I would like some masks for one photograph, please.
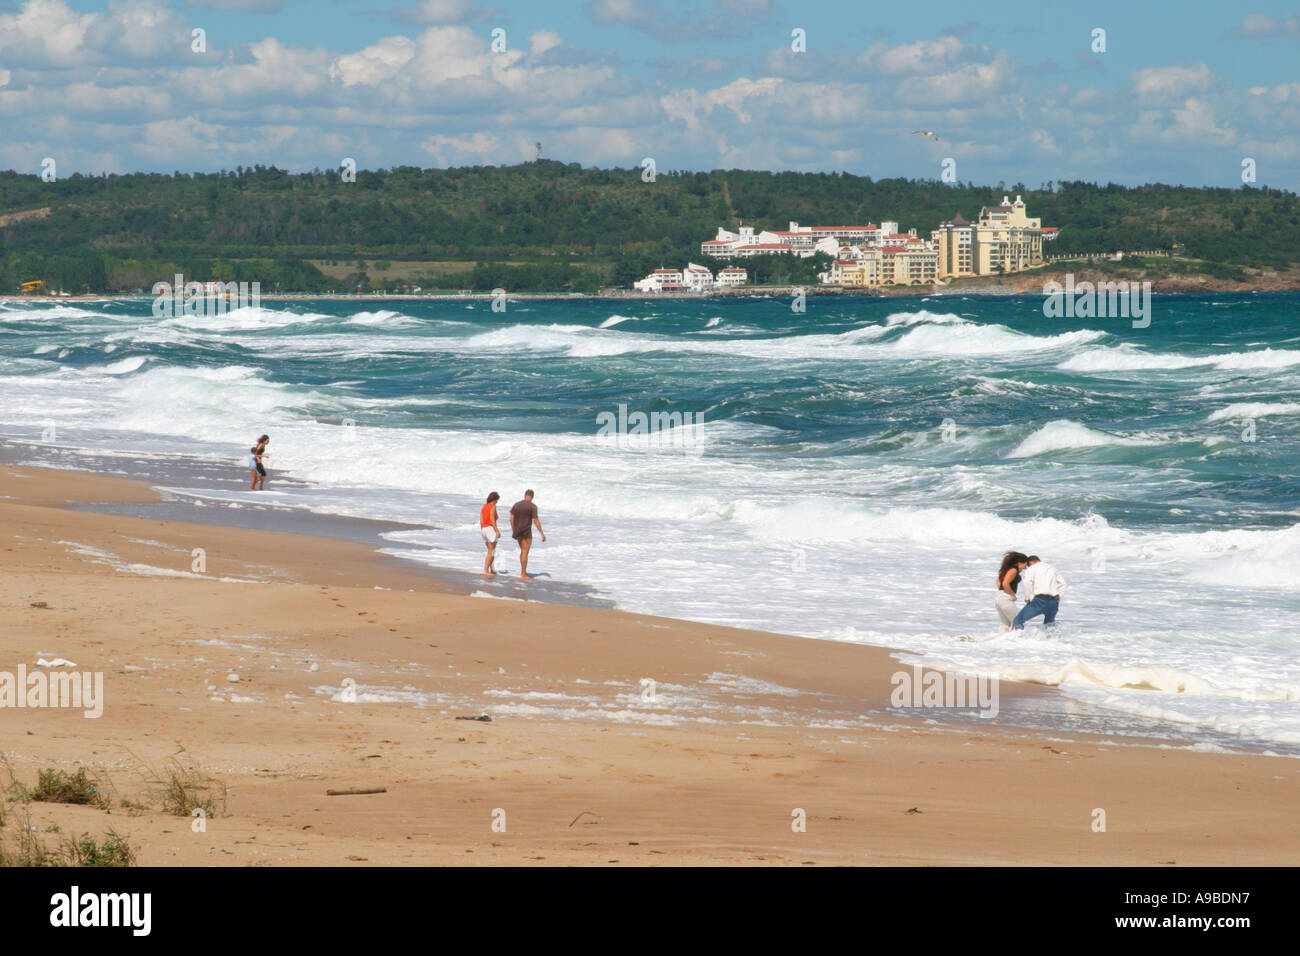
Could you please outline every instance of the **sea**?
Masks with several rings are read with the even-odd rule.
[[[391,523],[376,544],[391,556],[437,569],[480,570],[479,507],[494,489],[505,511],[531,487],[548,541],[536,539],[529,571],[628,611],[899,649],[911,660],[948,670],[1051,685],[1082,704],[1179,728],[1188,736],[1292,753],[1300,736],[1300,294],[1153,295],[1148,324],[1125,317],[1050,317],[1041,296],[596,299],[395,301],[364,298],[273,301],[212,315],[158,315],[149,297],[94,301],[0,300],[0,432],[11,462],[145,476],[174,500],[227,510],[257,506]],[[1037,554],[1056,565],[1068,584],[1056,627],[1000,633],[994,603],[996,567],[1007,549]],[[269,432],[267,491],[248,491],[248,447]],[[505,543],[497,567],[517,571],[515,547]]]

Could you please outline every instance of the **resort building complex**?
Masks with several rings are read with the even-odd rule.
[[[973,224],[957,213],[923,239],[915,228],[901,233],[898,221],[839,226],[803,226],[792,220],[787,230],[756,230],[753,226],[740,226],[734,232],[720,226],[715,237],[700,244],[701,255],[728,262],[767,254],[807,258],[821,252],[833,258],[828,270],[818,274],[822,284],[846,287],[876,287],[892,285],[930,285],[954,278],[1004,275],[1043,264],[1043,242],[1057,239],[1059,228],[1042,226],[1040,219],[1028,217],[1023,199],[1018,194],[1013,202],[1005,195],[999,205],[984,206]],[[747,270],[732,266],[720,270],[715,278],[705,266],[689,263],[684,271],[660,268],[633,285],[641,292],[704,292],[744,284]]]
[[[939,255],[939,273],[941,277],[983,276],[1016,272],[1042,263],[1042,243],[1044,238],[1041,220],[1028,218],[1023,200],[1018,195],[1013,203],[1004,196],[1001,205],[982,207],[977,223],[968,222],[959,213],[932,233],[933,243]],[[1052,229],[1053,238],[1058,230]]]

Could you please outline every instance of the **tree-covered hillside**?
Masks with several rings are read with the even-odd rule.
[[[0,293],[13,292],[19,282],[36,279],[72,292],[130,290],[182,271],[188,279],[258,280],[266,291],[318,291],[391,286],[398,274],[374,274],[375,260],[397,266],[404,281],[430,288],[509,288],[589,291],[605,283],[627,284],[659,264],[681,266],[720,225],[784,228],[790,219],[806,224],[852,224],[893,220],[924,235],[957,212],[969,219],[1005,194],[1023,194],[1030,215],[1063,230],[1051,253],[1157,248],[1184,242],[1188,256],[1215,262],[1282,268],[1300,260],[1300,206],[1294,193],[1261,188],[1215,189],[1157,185],[1134,187],[1082,183],[977,185],[860,177],[838,173],[774,173],[758,171],[664,172],[645,183],[639,169],[584,169],[576,164],[543,161],[513,166],[361,171],[348,183],[335,171],[292,174],[266,166],[209,174],[76,175],[47,184],[35,175],[0,173]],[[774,281],[803,281],[800,265],[774,263],[756,267]],[[48,215],[12,216],[49,207]]]

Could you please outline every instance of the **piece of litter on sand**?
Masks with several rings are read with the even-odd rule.
[[[36,666],[47,667],[70,667],[77,666],[72,662],[59,656],[51,660],[47,660],[43,658],[39,658],[36,662]]]
[[[461,720],[467,720],[489,722],[493,720],[487,713],[482,715],[474,716],[458,716],[454,719]]]
[[[30,602],[30,606],[36,608],[48,608],[49,606],[47,602],[43,601]]]
[[[339,790],[331,789],[327,789],[326,793],[328,796],[349,795],[366,795],[386,793],[386,788],[382,787],[376,788],[365,788],[343,789]]]

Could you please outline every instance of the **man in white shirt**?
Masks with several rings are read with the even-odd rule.
[[[1026,605],[1015,617],[1011,626],[1013,630],[1023,629],[1024,622],[1041,614],[1047,627],[1053,625],[1059,609],[1059,601],[1066,588],[1065,581],[1055,566],[1041,561],[1037,555],[1028,557],[1028,566],[1022,576],[1021,585],[1028,597]]]

